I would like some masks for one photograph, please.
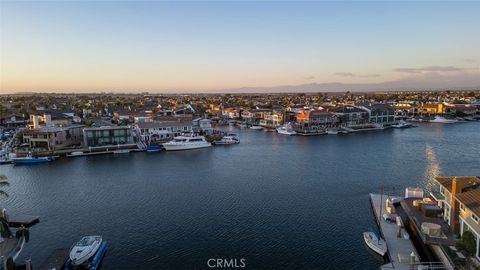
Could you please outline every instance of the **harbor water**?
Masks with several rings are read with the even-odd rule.
[[[68,247],[85,235],[102,235],[110,244],[102,269],[208,269],[207,261],[212,258],[245,259],[245,269],[377,269],[384,261],[364,246],[362,233],[375,224],[369,202],[369,193],[379,193],[383,186],[384,193],[401,194],[406,186],[430,187],[432,179],[438,175],[480,175],[480,122],[450,124],[420,124],[418,128],[375,131],[344,135],[329,135],[306,137],[289,137],[270,132],[225,127],[229,132],[236,133],[241,141],[238,145],[214,147],[207,149],[179,152],[138,153],[70,158],[64,158],[51,163],[33,166],[1,165],[0,173],[8,176],[11,185],[5,189],[11,196],[1,199],[2,205],[11,213],[38,215],[41,221],[31,229],[31,238],[21,256],[31,258],[34,266],[39,265],[55,248]]]

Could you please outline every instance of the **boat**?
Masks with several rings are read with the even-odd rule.
[[[17,165],[26,165],[41,164],[50,162],[52,160],[48,157],[33,157],[29,155],[30,156],[22,157],[18,157],[12,158],[13,163]]]
[[[384,256],[385,255],[387,251],[387,247],[386,242],[385,240],[381,238],[380,234],[376,231],[375,230],[372,232],[365,232],[363,233],[365,244],[366,242],[367,246],[378,254],[382,256]]]
[[[288,124],[284,124],[286,125],[280,126],[281,127],[277,128],[277,132],[280,134],[287,135],[295,135],[297,134],[293,129],[292,125]]]
[[[455,119],[448,119],[444,117],[440,116],[435,116],[435,118],[434,119],[429,121],[429,122],[434,123],[458,123],[459,121]]]
[[[102,240],[102,236],[85,236],[72,247],[70,251],[69,258],[73,266],[79,266],[88,261],[91,257],[95,255],[100,247]]]
[[[255,130],[261,130],[264,128],[258,125],[253,125],[249,127],[250,129]]]
[[[161,151],[161,147],[157,145],[151,145],[147,147],[146,150],[148,152],[157,152]]]
[[[128,154],[130,153],[130,149],[116,149],[118,150],[114,150],[113,153],[116,154]]]
[[[168,142],[163,144],[163,147],[168,151],[187,150],[203,148],[210,147],[212,146],[211,143],[207,142],[204,136],[201,136],[196,133],[185,133],[180,136],[178,136],[174,137],[174,139]]]
[[[327,130],[327,132],[326,130],[327,134],[331,135],[335,135],[339,134],[339,131],[337,130]]]
[[[221,140],[213,141],[213,144],[216,145],[225,145],[236,144],[240,143],[240,140],[237,138],[233,136],[224,136]]]
[[[405,121],[402,120],[395,124],[392,124],[391,127],[396,128],[408,128],[413,127],[413,124],[411,123],[409,123]]]

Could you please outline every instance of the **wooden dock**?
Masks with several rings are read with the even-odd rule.
[[[50,270],[54,269],[59,270],[63,269],[65,262],[68,260],[69,256],[69,249],[67,248],[58,248],[60,249],[55,249],[39,267],[38,269],[41,270]]]
[[[398,227],[394,221],[390,224],[385,221],[382,216],[386,212],[385,201],[388,197],[387,195],[374,194],[370,194],[370,200],[375,217],[381,233],[386,242],[388,250],[388,255],[390,263],[381,266],[381,269],[411,269],[412,265],[420,262],[418,254],[411,240],[397,237]],[[415,259],[410,255],[413,253]],[[394,197],[390,196],[390,198],[398,198]]]
[[[8,220],[9,226],[17,228],[23,226],[28,228],[36,224],[40,221],[39,218],[39,216],[27,215],[8,215]]]

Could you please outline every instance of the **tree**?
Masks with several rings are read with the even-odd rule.
[[[464,250],[470,255],[474,255],[476,252],[476,241],[472,232],[468,231],[465,231],[462,236],[461,245]]]
[[[9,184],[7,177],[4,175],[0,175],[0,188],[2,188],[10,185]],[[0,196],[8,197],[8,193],[1,189],[0,190]]]

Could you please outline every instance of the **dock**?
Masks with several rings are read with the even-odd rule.
[[[47,258],[46,260],[42,262],[38,269],[41,270],[49,270],[56,269],[58,270],[63,269],[65,262],[68,260],[69,256],[69,249],[67,248],[58,248],[60,249],[55,249]]]
[[[370,200],[376,221],[378,225],[383,238],[386,242],[388,250],[387,252],[390,263],[384,265],[379,269],[411,269],[412,265],[420,262],[418,254],[413,244],[410,239],[401,238],[397,237],[398,231],[398,225],[393,221],[390,225],[380,216],[387,212],[385,206],[385,201],[388,197],[387,195],[375,194],[370,194]],[[390,196],[393,199],[402,197],[394,197]],[[412,251],[414,256],[412,258]]]
[[[28,228],[38,223],[40,218],[39,216],[27,215],[9,215],[8,218],[8,222],[9,226],[17,228],[23,226]]]

